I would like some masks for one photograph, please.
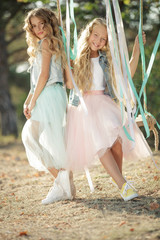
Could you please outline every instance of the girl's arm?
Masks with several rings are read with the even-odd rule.
[[[33,93],[32,95],[31,90],[28,94],[28,95],[24,103],[23,107],[26,108],[29,104],[31,100]]]
[[[129,63],[130,63],[131,75],[132,79],[136,71],[139,59],[140,51],[139,43],[138,34],[135,39],[135,40],[134,44],[131,58]],[[142,33],[143,43],[144,45],[146,42],[146,36],[144,32]]]
[[[64,81],[66,85],[66,86],[68,89],[72,89],[74,87],[72,81],[69,70],[69,66],[67,65],[64,71]]]
[[[30,91],[24,103],[23,108],[23,112],[26,118],[29,119],[30,118],[30,114],[28,112],[28,106],[30,102],[33,95],[31,92],[32,91]]]
[[[45,86],[47,81],[49,77],[50,62],[51,60],[52,55],[49,51],[49,47],[48,42],[46,39],[42,42],[42,61],[41,70],[36,87],[32,97],[30,103],[28,107],[29,109],[29,113],[31,113],[32,109],[33,109],[40,94]]]

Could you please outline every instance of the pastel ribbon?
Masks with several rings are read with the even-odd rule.
[[[123,127],[127,136],[130,140],[134,141],[133,121],[134,120],[132,117],[132,109],[131,104],[128,100],[128,88],[124,82],[123,80],[124,78],[121,67],[121,63],[120,59],[119,50],[118,44],[114,27],[113,19],[111,10],[110,1],[108,0],[106,0],[106,19],[108,36],[108,40],[111,53],[112,57],[113,66],[114,66],[115,77],[117,88],[117,92],[115,88],[114,90],[116,95],[120,102],[121,111],[123,124]],[[129,133],[125,127],[126,117],[124,120],[125,114],[124,115],[125,109],[125,107],[123,103],[124,97],[126,100],[126,104],[128,120],[130,133]],[[133,148],[134,147],[134,143],[132,143]]]

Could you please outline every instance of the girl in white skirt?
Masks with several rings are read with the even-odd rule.
[[[67,132],[66,137],[68,160],[68,169],[75,171],[84,170],[82,169],[88,168],[92,165],[97,154],[103,166],[111,176],[113,181],[118,185],[122,198],[126,201],[137,197],[138,195],[134,188],[130,185],[122,175],[122,160],[123,156],[127,160],[134,160],[146,157],[153,155],[143,135],[135,123],[134,126],[135,142],[135,146],[132,150],[132,142],[127,137],[123,129],[123,125],[122,120],[120,106],[113,100],[115,96],[112,87],[112,78],[110,78],[111,68],[111,58],[109,50],[107,30],[105,20],[97,18],[90,22],[81,33],[78,43],[78,53],[74,65],[74,77],[79,88],[82,92],[84,101],[88,111],[88,115],[84,111],[78,97],[74,92],[70,97],[70,104],[67,119]],[[136,37],[131,60],[130,62],[131,74],[133,76],[136,70],[140,53],[139,46],[138,37]],[[143,34],[143,41],[146,41],[144,32]],[[126,122],[125,128],[128,129],[128,123]],[[106,86],[108,89],[108,95],[106,92]]]
[[[46,198],[42,200],[42,204],[48,204],[59,200],[72,199],[74,194],[72,189],[71,191],[71,185],[69,172],[65,170],[66,168],[66,155],[64,138],[64,134],[66,122],[66,111],[67,101],[66,92],[63,86],[63,68],[65,68],[64,74],[65,73],[66,85],[69,89],[73,84],[68,76],[69,72],[66,62],[66,58],[63,46],[63,43],[57,18],[53,12],[46,8],[38,8],[29,12],[25,20],[25,24],[24,28],[26,32],[26,37],[28,45],[28,53],[30,57],[29,61],[31,65],[30,69],[31,79],[31,88],[27,98],[24,104],[24,114],[27,120],[22,131],[22,139],[30,165],[41,171],[49,171],[55,178],[54,185],[50,190]]]

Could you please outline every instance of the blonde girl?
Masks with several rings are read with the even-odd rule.
[[[65,170],[66,166],[66,155],[64,139],[64,134],[66,122],[66,108],[67,102],[66,93],[64,87],[63,69],[65,69],[64,73],[66,81],[65,82],[67,87],[69,88],[73,85],[68,77],[68,68],[66,64],[66,56],[64,51],[62,39],[57,18],[54,12],[46,8],[36,8],[28,13],[25,19],[24,29],[26,32],[26,40],[28,45],[29,63],[30,61],[31,88],[24,105],[24,114],[27,120],[22,131],[22,138],[30,165],[40,171],[49,171],[55,178],[53,186],[44,200],[42,200],[42,204],[48,204],[59,200],[72,199],[73,195],[70,184],[69,173]]]
[[[68,164],[68,168],[74,171],[90,167],[93,163],[97,154],[102,164],[112,178],[112,181],[118,185],[122,198],[126,201],[137,197],[138,195],[134,188],[128,183],[122,175],[122,158],[135,160],[144,157],[150,156],[151,151],[141,132],[134,123],[135,141],[135,148],[131,150],[131,141],[127,139],[122,126],[121,112],[118,104],[115,100],[115,95],[113,89],[113,83],[116,89],[114,78],[114,72],[112,68],[112,63],[109,48],[107,30],[105,20],[100,18],[96,18],[86,26],[84,30],[81,33],[78,43],[78,54],[74,64],[74,76],[77,84],[83,95],[88,112],[88,114],[85,114],[78,97],[73,91],[70,97],[70,105],[67,120],[67,136],[66,140],[67,144]],[[138,35],[135,40],[132,56],[130,62],[131,76],[133,77],[137,67],[140,52],[139,49]],[[144,33],[143,35],[143,41],[146,41]],[[128,124],[126,124],[126,128],[128,129]]]

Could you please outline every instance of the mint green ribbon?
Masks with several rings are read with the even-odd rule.
[[[145,130],[147,135],[147,139],[150,135],[150,132],[147,121],[145,117],[145,116],[140,100],[140,98],[139,98],[134,85],[129,71],[126,60],[125,56],[124,55],[126,67],[127,71],[128,79],[133,92],[135,96],[138,103],[138,105],[140,109],[140,111],[144,125]]]
[[[140,14],[139,31],[139,35],[138,33],[139,39],[140,50],[141,54],[142,68],[144,75],[144,77],[142,85],[140,91],[139,96],[140,100],[143,93],[145,103],[147,104],[147,97],[145,92],[144,89],[147,83],[155,58],[160,42],[160,30],[159,32],[154,47],[149,63],[147,70],[146,72],[145,67],[145,58],[143,42],[142,35],[141,22],[142,22],[141,18],[141,14]],[[135,114],[135,118],[136,118],[138,114],[139,107],[139,105]],[[145,114],[146,112],[149,116],[150,115],[156,120],[155,118],[152,114],[148,113],[145,109]],[[156,122],[156,123],[159,129],[160,129],[160,126],[157,121]],[[140,13],[141,11],[141,3],[140,5]]]
[[[160,43],[160,30],[159,33],[157,37],[156,42],[154,46],[154,47],[149,63],[146,73],[144,77],[142,85],[140,90],[139,97],[140,99],[141,97],[143,92],[146,84],[147,84],[148,79],[150,75],[151,70],[153,65],[153,63],[155,59],[156,54]],[[152,116],[156,120],[155,117],[152,114],[148,113],[145,109],[145,113],[147,113],[147,114]],[[138,111],[138,107],[135,115],[135,119],[137,117]],[[160,126],[157,121],[156,122],[157,126],[160,130]]]
[[[70,55],[72,60],[76,60],[75,59],[77,55],[77,41],[78,43],[77,38],[77,29],[76,22],[74,17],[74,13],[73,0],[70,0],[70,14],[72,21],[74,24],[74,55],[71,50],[70,53],[71,51]]]
[[[154,47],[150,60],[147,70],[144,77],[142,85],[140,90],[139,97],[141,98],[143,92],[146,84],[148,80],[153,64],[153,63],[155,59],[156,54],[160,43],[160,30],[159,33],[157,37],[156,42],[154,46]]]

